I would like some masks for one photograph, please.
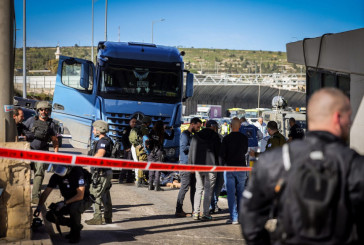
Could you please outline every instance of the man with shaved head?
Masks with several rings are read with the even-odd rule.
[[[244,237],[248,244],[364,244],[364,157],[359,155],[347,146],[350,132],[351,120],[351,109],[350,102],[347,96],[336,88],[323,88],[314,93],[308,103],[307,117],[309,130],[303,140],[291,142],[264,154],[255,165],[252,172],[252,178],[244,192],[239,217]],[[266,221],[273,218],[274,220],[266,225]]]
[[[229,166],[246,167],[245,155],[248,149],[248,137],[239,131],[241,125],[239,119],[236,117],[232,119],[232,132],[223,139],[221,147],[221,156],[223,164]],[[238,211],[240,206],[239,202],[242,196],[246,184],[247,176],[248,178],[247,172],[233,172],[225,171],[224,175],[226,183],[225,183],[227,190],[228,203],[230,218],[226,223],[233,224],[238,224]]]

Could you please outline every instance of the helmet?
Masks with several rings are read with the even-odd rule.
[[[143,116],[142,123],[149,123],[149,125],[152,121],[152,120],[149,116],[145,116],[144,118]]]
[[[109,129],[108,123],[102,120],[98,120],[96,121],[92,124],[94,128],[102,134],[108,133]]]
[[[53,108],[52,107],[51,104],[47,101],[39,101],[36,106],[37,111],[38,110],[42,108],[49,109]]]

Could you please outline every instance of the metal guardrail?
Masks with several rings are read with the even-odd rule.
[[[284,89],[293,90],[305,90],[306,82],[306,76],[302,74],[286,74],[274,73],[272,74],[195,74],[194,81],[195,79],[195,85],[239,85],[237,86],[246,85],[260,85],[267,86]]]

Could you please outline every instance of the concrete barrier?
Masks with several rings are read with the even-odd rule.
[[[30,161],[13,160],[1,158],[0,161],[0,187],[3,191],[0,197],[0,238],[4,238],[8,241],[29,240],[31,237],[31,224],[32,220],[31,199],[31,187],[30,182],[31,174]],[[10,142],[6,143],[0,141],[0,146],[8,148],[30,150],[30,145],[26,142],[18,142],[14,143]]]

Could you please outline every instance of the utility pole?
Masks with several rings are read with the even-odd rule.
[[[106,0],[105,5],[105,41],[107,41],[107,10],[108,6],[107,8],[108,2],[108,0]]]
[[[166,20],[163,18],[159,19],[161,20],[153,20],[152,23],[152,35],[151,40],[153,45],[154,41],[154,33],[153,35],[154,29],[154,24],[158,22],[162,22]]]
[[[92,0],[92,34],[91,49],[91,59],[93,63],[94,61],[94,0]]]
[[[14,9],[14,0],[1,0],[0,3],[0,55],[0,89],[0,142],[12,142],[15,140],[16,132],[15,122],[12,117],[13,113],[5,111],[5,106],[9,105],[13,105],[14,86],[13,75],[14,69],[13,65],[14,49],[13,43],[15,10]]]
[[[26,75],[26,0],[23,0],[23,98],[27,98]]]
[[[120,26],[118,26],[118,42],[120,42]]]

